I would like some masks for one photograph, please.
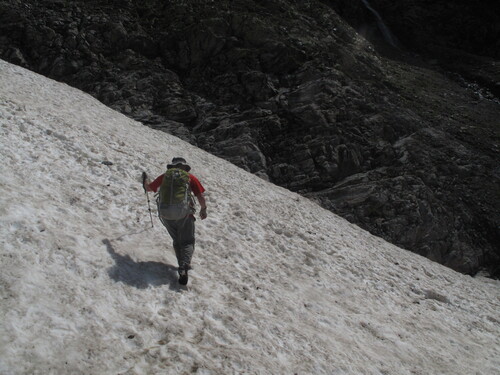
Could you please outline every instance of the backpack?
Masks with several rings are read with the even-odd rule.
[[[189,173],[181,169],[175,168],[170,168],[165,173],[159,190],[158,203],[159,216],[163,219],[168,220],[180,220],[192,213],[193,201],[191,195],[191,191],[189,183]]]

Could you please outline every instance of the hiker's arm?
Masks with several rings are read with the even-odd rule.
[[[146,191],[151,192],[156,192],[160,186],[163,180],[163,175],[160,175],[151,183],[147,180],[145,184],[145,187]]]
[[[199,193],[201,194],[196,195],[196,197],[199,203],[201,208],[200,211],[200,216],[202,220],[206,218],[207,217],[206,206],[206,201],[204,196],[203,193]]]

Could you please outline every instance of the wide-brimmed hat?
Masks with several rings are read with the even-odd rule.
[[[189,172],[191,168],[187,163],[185,159],[181,157],[174,157],[172,160],[171,164],[169,164],[167,165],[167,169],[174,168],[179,168],[183,169],[188,172]]]

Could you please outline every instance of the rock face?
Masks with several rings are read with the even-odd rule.
[[[496,0],[487,0],[482,2],[480,6],[469,1],[463,0],[451,2],[444,0],[426,2],[411,0],[392,1],[388,0],[362,0],[348,3],[344,1],[332,1],[328,2],[360,32],[370,39],[375,40],[380,32],[380,27],[374,24],[374,15],[367,9],[366,2],[373,9],[383,16],[383,21],[396,37],[400,47],[405,47],[435,60],[443,68],[460,74],[468,79],[479,83],[493,93],[498,98],[500,94],[500,68],[497,63],[500,58],[500,8]]]
[[[277,184],[300,193],[379,236],[464,273],[473,274],[486,267],[493,276],[500,276],[499,200],[498,129],[499,104],[494,91],[499,38],[484,39],[480,48],[470,39],[463,46],[455,44],[462,34],[450,27],[439,33],[441,18],[430,18],[433,12],[414,1],[391,2],[379,0],[370,2],[400,42],[399,48],[388,46],[377,32],[377,21],[363,1],[206,0],[162,1],[158,0],[100,1],[0,1],[0,57],[82,89],[108,105],[152,127],[172,133]],[[461,66],[451,64],[453,53],[470,58]],[[498,26],[484,18],[484,33],[498,31]],[[451,7],[478,18],[461,3]],[[412,27],[404,31],[405,17],[412,20]],[[497,51],[486,56],[476,56],[496,47]],[[480,70],[484,79],[470,82]],[[162,155],[166,162],[173,155]]]

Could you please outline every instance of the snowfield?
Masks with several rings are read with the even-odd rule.
[[[112,110],[86,94],[0,60],[1,201],[0,256],[0,374],[423,374],[500,374],[500,282],[484,278],[466,276],[385,242],[304,198],[269,183],[168,134],[152,130]],[[178,286],[175,258],[169,236],[155,216],[152,229],[145,195],[140,182],[143,169],[153,178],[162,173],[173,156],[184,156],[207,190],[208,219],[197,221],[197,243],[188,287]],[[154,216],[154,197],[150,194]]]

